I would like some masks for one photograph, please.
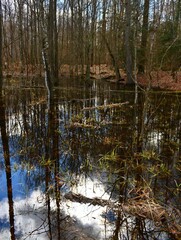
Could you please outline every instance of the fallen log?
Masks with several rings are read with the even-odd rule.
[[[129,215],[143,219],[148,219],[154,222],[156,226],[161,226],[163,230],[163,231],[167,232],[171,235],[177,240],[181,239],[181,212],[177,209],[172,208],[169,206],[168,208],[162,206],[153,199],[152,198],[135,200],[137,199],[130,199],[125,202],[121,203],[113,202],[114,201],[98,198],[92,198],[84,197],[86,196],[80,194],[76,194],[72,192],[70,192],[66,194],[65,193],[64,197],[69,200],[75,202],[86,204],[88,203],[92,205],[98,205],[103,207],[107,206],[110,207],[113,211],[117,211],[119,210]]]
[[[118,108],[124,105],[129,104],[129,103],[127,100],[126,102],[120,103],[115,103],[104,105],[97,106],[93,107],[86,107],[81,110],[82,111],[95,110],[96,109],[101,110],[105,109]]]

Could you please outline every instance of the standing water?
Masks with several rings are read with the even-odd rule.
[[[181,223],[181,207],[180,203],[181,191],[181,94],[170,92],[147,91],[139,90],[137,102],[134,89],[127,89],[114,84],[97,81],[86,83],[82,81],[62,81],[60,86],[54,89],[49,103],[47,99],[47,93],[45,87],[20,87],[13,82],[7,83],[3,90],[3,95],[0,101],[0,126],[1,130],[0,141],[0,239],[42,240],[51,239],[55,240],[86,239],[94,239],[98,240],[109,239],[158,239],[162,240],[175,239],[180,239]]]

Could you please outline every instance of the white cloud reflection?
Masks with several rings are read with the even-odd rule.
[[[45,201],[39,201],[40,197],[42,197],[42,194],[40,190],[37,190],[32,192],[32,194],[28,197],[24,199],[16,198],[14,201],[15,226],[15,234],[16,234],[23,237],[21,237],[17,239],[40,240],[44,240],[48,239],[46,232],[45,234],[46,226],[42,225],[42,228],[39,229],[39,226],[41,226],[43,217],[43,212],[40,211],[44,208]],[[9,208],[8,201],[7,199],[3,199],[0,203],[0,217],[1,223],[5,222],[4,223],[9,221]],[[4,240],[10,239],[10,235],[8,227],[0,230],[1,239]],[[39,235],[40,231],[45,233],[43,233]]]
[[[97,237],[94,239],[106,239],[112,233],[113,229],[113,225],[107,224],[106,227],[106,232],[105,229],[105,220],[102,216],[103,213],[107,211],[106,207],[94,206],[88,203],[89,204],[82,204],[74,202],[69,201],[65,201],[65,212],[80,223],[86,232],[94,237]],[[91,198],[97,197],[98,198],[103,198],[108,200],[110,197],[108,193],[106,193],[103,184],[96,179],[92,180],[91,178],[87,177],[81,176],[79,180],[79,184],[71,190],[75,193],[80,194],[81,194],[86,197]]]
[[[46,232],[48,224],[47,223],[47,215],[46,210],[45,195],[39,190],[34,190],[30,196],[23,199],[21,198],[16,198],[14,201],[15,225],[15,230],[18,235],[18,239],[23,240],[47,240],[49,239]],[[75,231],[75,226],[82,232],[93,237],[93,239],[105,239],[105,219],[101,215],[107,209],[102,207],[97,206],[93,206],[89,204],[82,204],[68,201],[64,198],[61,205],[61,210],[67,215],[74,219],[74,229],[72,229],[72,232]],[[103,187],[102,183],[97,180],[92,180],[89,178],[85,178],[81,177],[77,186],[72,189],[73,192],[81,194],[90,198],[95,197],[102,197],[108,200],[109,196],[105,191]],[[0,202],[0,224],[4,223],[9,221],[9,208],[8,201],[9,200],[5,199]],[[4,240],[10,239],[9,227],[8,229],[6,225],[0,232],[1,239]],[[106,226],[106,234],[110,235],[112,231],[112,226]],[[51,209],[54,210],[56,209],[56,202],[52,198],[51,203]],[[71,228],[69,227],[67,231],[70,235],[71,233]]]

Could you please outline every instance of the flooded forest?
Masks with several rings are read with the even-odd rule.
[[[181,240],[181,0],[145,0],[141,1],[101,0],[0,0],[0,240],[152,240]]]

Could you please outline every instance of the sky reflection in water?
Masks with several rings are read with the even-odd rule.
[[[24,106],[22,100],[16,104],[12,103],[6,108],[9,115],[8,129],[9,133],[9,146],[11,154],[11,167],[15,222],[15,229],[18,239],[39,240],[49,240],[48,228],[47,196],[50,192],[52,231],[55,236],[57,230],[54,224],[57,205],[54,191],[51,195],[51,191],[56,186],[54,181],[58,176],[67,178],[64,185],[61,189],[60,204],[61,216],[62,220],[67,216],[72,217],[65,219],[66,225],[62,222],[58,223],[62,227],[65,234],[64,240],[68,239],[68,234],[73,238],[75,230],[81,232],[100,240],[113,235],[117,218],[109,207],[95,206],[68,201],[64,197],[65,192],[70,191],[80,194],[90,198],[99,197],[105,199],[118,200],[120,194],[119,190],[122,183],[126,178],[124,194],[130,198],[129,191],[134,189],[138,172],[143,179],[151,184],[155,182],[155,193],[160,201],[165,201],[165,193],[173,202],[180,197],[175,195],[168,191],[175,185],[174,179],[179,180],[179,175],[175,168],[180,152],[180,140],[178,136],[180,132],[180,113],[179,108],[181,100],[174,96],[171,107],[167,107],[169,98],[161,99],[160,95],[150,96],[148,103],[148,109],[144,109],[146,100],[140,95],[140,105],[134,105],[134,92],[115,91],[104,85],[94,82],[92,89],[75,89],[67,87],[59,92],[52,109],[55,109],[54,115],[48,112],[46,103],[37,103],[37,99],[26,99],[27,102]],[[6,176],[4,170],[2,144],[0,144],[0,159],[1,163],[0,178],[0,240],[10,239],[9,226],[9,207],[7,197]],[[57,149],[55,150],[59,153],[56,164],[60,164],[58,171],[54,172],[55,166],[48,168],[42,156],[46,152],[52,152],[52,148],[46,150],[46,140],[49,124],[52,128],[56,126],[56,131],[50,134],[48,141],[50,146],[58,139]],[[138,149],[136,144],[140,131],[139,126],[144,126],[144,137],[142,143],[142,148],[138,155],[134,154]],[[140,169],[134,168],[140,152],[142,157],[140,166],[146,167],[149,171],[143,170],[140,174]],[[130,102],[119,109],[105,107],[110,104],[128,101]],[[103,163],[107,168],[100,167],[98,161],[104,154],[106,159]],[[47,170],[52,178],[49,182],[49,189],[46,190]],[[127,224],[133,228],[133,218],[127,218]],[[166,240],[167,236],[158,233],[157,239]],[[127,228],[122,224],[122,236],[126,235]],[[154,225],[147,222],[146,226],[150,224],[150,229],[154,229]],[[13,112],[15,105],[21,108]],[[164,166],[168,166],[168,175],[164,175],[167,170]],[[91,109],[87,111],[81,111],[86,107]],[[38,92],[34,95],[42,98]],[[96,108],[105,105],[104,109]],[[112,180],[108,174],[112,172]],[[94,125],[91,129],[86,126]],[[168,193],[163,191],[165,186]],[[179,144],[174,146],[173,142]],[[18,97],[16,93],[13,97]],[[73,180],[74,184],[69,183]],[[159,169],[154,167],[158,165]]]
[[[42,240],[48,240],[49,238],[46,233],[47,229],[47,217],[45,197],[44,193],[39,189],[33,191],[25,196],[21,189],[21,185],[18,178],[18,174],[16,171],[16,176],[17,177],[13,176],[13,183],[16,183],[14,189],[14,198],[15,223],[16,235],[21,237],[17,239]],[[62,212],[74,219],[74,223],[81,229],[86,233],[98,239],[104,239],[105,235],[104,231],[105,225],[105,219],[102,215],[107,211],[106,207],[94,206],[87,204],[82,204],[68,201],[63,198],[61,205]],[[105,193],[105,190],[100,182],[96,179],[92,180],[89,178],[80,177],[77,187],[72,189],[75,193],[79,193],[85,196],[90,197],[102,197],[105,199],[109,199],[109,194]],[[10,238],[9,227],[9,207],[7,198],[1,198],[0,205],[0,218],[1,232],[0,230],[1,239],[5,240]],[[111,234],[113,230],[110,224],[106,231],[107,238]],[[52,211],[56,209],[56,204],[55,200],[51,200],[51,207]],[[70,233],[71,235],[71,231],[69,228]],[[63,191],[62,195],[65,193]]]

